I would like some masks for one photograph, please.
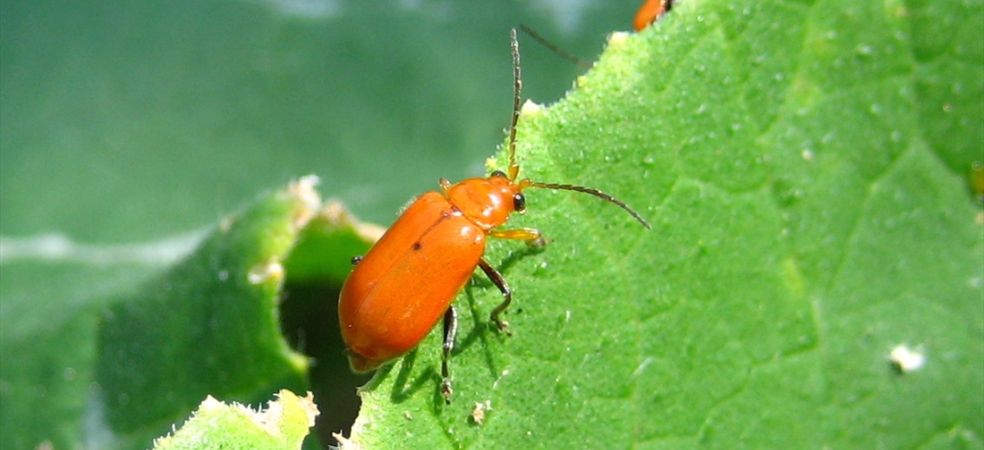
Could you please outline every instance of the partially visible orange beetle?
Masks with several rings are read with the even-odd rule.
[[[641,31],[660,18],[673,7],[673,0],[646,0],[641,6],[634,17],[633,26],[636,31]]]
[[[490,317],[500,331],[507,332],[507,323],[500,316],[511,303],[511,290],[501,274],[482,258],[487,237],[535,242],[541,240],[540,231],[528,228],[505,230],[495,228],[506,222],[513,212],[525,212],[525,199],[521,191],[530,187],[576,191],[589,194],[620,206],[648,229],[650,225],[626,204],[598,190],[580,186],[538,182],[527,179],[516,181],[520,170],[515,158],[516,128],[520,107],[521,77],[517,36],[515,28],[510,33],[514,78],[514,104],[509,136],[509,174],[497,171],[484,178],[472,178],[453,184],[443,178],[440,182],[441,192],[427,192],[415,200],[364,257],[353,258],[354,268],[341,289],[339,301],[340,326],[352,369],[358,372],[370,371],[414,348],[428,333],[443,315],[444,321],[444,338],[442,364],[442,393],[449,402],[452,391],[448,359],[453,348],[457,325],[456,313],[451,303],[457,293],[472,275],[477,265],[503,293],[504,301],[492,310]]]

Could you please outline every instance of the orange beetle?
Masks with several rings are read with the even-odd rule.
[[[636,13],[633,23],[633,26],[636,31],[641,31],[660,18],[673,7],[673,0],[646,0]]]
[[[511,214],[525,211],[524,189],[531,187],[577,191],[589,194],[620,206],[648,229],[650,225],[637,213],[622,202],[598,190],[580,186],[537,182],[527,179],[517,181],[519,167],[515,159],[516,124],[519,116],[521,83],[518,42],[515,28],[510,33],[514,72],[514,104],[509,136],[509,161],[508,174],[498,171],[485,178],[472,178],[453,184],[443,178],[440,182],[441,192],[427,192],[415,200],[364,257],[353,258],[354,267],[342,288],[338,302],[341,332],[347,347],[351,368],[357,372],[370,371],[414,348],[444,316],[444,338],[442,364],[442,393],[448,402],[452,391],[448,361],[457,329],[457,317],[451,301],[472,275],[476,266],[482,269],[502,293],[505,300],[491,311],[491,319],[500,331],[507,332],[507,323],[500,316],[511,303],[511,291],[501,274],[482,258],[487,237],[520,240],[530,243],[542,242],[540,231],[528,228],[505,230],[495,228],[506,222]]]

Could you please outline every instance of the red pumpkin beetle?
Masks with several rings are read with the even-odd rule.
[[[509,173],[497,171],[487,177],[467,179],[453,184],[443,178],[440,182],[441,192],[427,192],[415,200],[364,257],[353,258],[354,267],[340,292],[339,309],[341,332],[347,347],[351,368],[358,372],[370,371],[408,352],[422,340],[443,316],[444,322],[444,339],[442,365],[442,394],[449,401],[452,390],[448,361],[454,342],[457,326],[455,309],[451,304],[457,293],[470,278],[477,265],[501,291],[505,300],[491,311],[491,319],[500,331],[507,332],[507,323],[501,316],[511,302],[511,290],[501,274],[482,258],[487,237],[535,242],[542,240],[540,232],[534,229],[499,229],[513,212],[525,212],[524,190],[529,187],[576,191],[592,195],[619,206],[648,229],[650,225],[637,213],[619,200],[596,189],[573,185],[537,182],[527,179],[517,180],[520,168],[515,159],[516,125],[520,111],[521,76],[517,36],[515,28],[510,33],[514,76],[514,104],[509,136]]]

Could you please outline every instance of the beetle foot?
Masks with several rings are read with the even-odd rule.
[[[451,397],[453,393],[452,383],[449,378],[443,378],[441,385],[441,393],[447,405],[451,403]]]
[[[508,336],[512,336],[511,330],[510,332],[509,328],[509,324],[507,321],[497,318],[493,318],[495,324],[498,331],[503,333]]]
[[[536,238],[529,240],[525,241],[528,248],[535,249],[540,249],[545,248],[548,242],[542,235],[538,235]]]

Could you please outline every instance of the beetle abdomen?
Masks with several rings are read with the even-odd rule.
[[[342,289],[339,306],[340,321],[353,368],[358,371],[367,371],[410,350],[422,340],[442,316],[462,286],[467,282],[484,251],[485,232],[460,214],[438,193],[427,193],[416,200],[353,270]]]

